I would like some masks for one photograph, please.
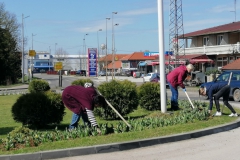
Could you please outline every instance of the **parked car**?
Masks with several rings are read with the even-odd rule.
[[[125,70],[125,75],[129,77],[129,76],[133,76],[133,72],[137,72],[137,70],[127,70],[126,72]]]
[[[229,98],[233,98],[233,100],[239,102],[240,100],[240,71],[225,71],[223,72],[216,78],[211,82],[204,83],[202,84],[203,86],[206,85],[210,85],[214,83],[228,83],[229,79],[229,76],[230,78],[230,84],[229,84],[231,88],[229,96]],[[231,74],[232,72],[232,76],[231,77],[230,77]]]
[[[150,82],[159,82],[160,80],[160,74],[158,73],[154,73],[150,79]],[[166,86],[168,86],[167,79],[166,80]],[[167,73],[166,76],[167,78]]]
[[[154,73],[152,72],[153,73],[148,73],[144,76],[143,77],[143,81],[146,82],[150,82],[150,79]]]
[[[82,76],[86,76],[86,70],[78,70],[77,72],[76,70],[76,75]]]
[[[98,76],[106,76],[106,71],[99,71]]]

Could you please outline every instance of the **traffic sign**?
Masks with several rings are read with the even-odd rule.
[[[29,50],[29,56],[34,57],[36,54],[35,50]]]
[[[62,62],[55,62],[54,69],[57,70],[62,70]]]

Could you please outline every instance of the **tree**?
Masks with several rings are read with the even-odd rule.
[[[16,15],[8,12],[9,11],[5,11],[5,7],[4,3],[1,3],[0,1],[0,27],[8,30],[16,42],[18,42],[18,50],[20,47],[21,43],[20,36],[19,32],[20,24],[17,23]]]
[[[15,15],[9,13],[9,12],[5,11],[4,3],[0,3],[0,76],[0,84],[5,85],[13,84],[18,82],[18,78],[22,77],[21,76],[21,54],[19,51],[19,46],[18,39],[19,41],[18,34],[18,29],[19,25],[17,23]]]
[[[0,71],[1,76],[0,80],[0,84],[7,85],[15,83],[17,83],[19,78],[21,77],[21,53],[19,52],[17,52],[17,43],[14,38],[8,30],[0,28]]]
[[[57,49],[55,54],[55,58],[57,58],[57,61],[63,61],[63,69],[70,70],[72,69],[69,61],[68,56],[69,55],[64,49],[60,48],[58,49]]]

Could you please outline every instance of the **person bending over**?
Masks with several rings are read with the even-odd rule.
[[[192,72],[194,70],[194,66],[191,64],[186,65],[188,66],[182,65],[176,68],[167,75],[167,79],[169,86],[171,90],[172,95],[171,98],[171,110],[177,110],[179,109],[178,104],[178,86],[179,86],[184,90],[182,91],[186,92],[186,89],[184,84],[183,83],[183,82],[186,78],[188,74]]]
[[[67,108],[73,112],[71,123],[70,122],[69,128],[70,130],[78,126],[78,123],[81,117],[84,123],[84,124],[89,126],[91,125],[98,128],[98,125],[94,115],[93,111],[95,107],[104,107],[106,106],[106,102],[104,97],[100,95],[98,95],[95,89],[92,85],[91,83],[86,83],[84,86],[86,87],[75,85],[69,86],[65,88],[62,94],[62,100],[64,104]]]
[[[220,110],[219,98],[223,97],[223,101],[224,105],[228,107],[231,111],[232,113],[228,116],[233,117],[237,117],[238,115],[231,105],[229,104],[228,99],[229,101],[230,86],[225,83],[212,83],[214,84],[205,85],[201,85],[199,91],[199,95],[208,96],[210,104],[209,106],[209,110],[208,111],[210,115],[211,115],[213,103],[213,99],[214,100],[216,107],[217,112],[213,115],[216,116],[221,116],[222,114]]]

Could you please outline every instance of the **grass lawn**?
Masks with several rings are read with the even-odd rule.
[[[228,117],[228,115],[231,112],[227,109],[224,110],[224,115],[220,117],[215,117],[210,119],[206,121],[197,121],[193,123],[189,123],[178,125],[163,127],[152,129],[147,129],[143,131],[133,132],[129,132],[116,134],[112,134],[101,136],[79,138],[72,140],[59,141],[48,143],[44,143],[36,147],[28,147],[16,150],[4,151],[0,151],[0,155],[12,154],[23,153],[30,153],[49,150],[69,148],[76,147],[89,146],[103,144],[107,144],[111,143],[128,141],[142,139],[169,135],[197,130],[209,127],[215,126],[226,123],[231,122],[237,119],[236,117]],[[9,132],[10,132],[16,127],[21,126],[21,123],[16,123],[13,119],[11,113],[11,108],[19,96],[20,95],[12,95],[8,96],[0,96],[0,115],[1,119],[0,128],[0,138],[5,138]],[[160,111],[147,111],[140,108],[127,116],[134,118],[145,117],[158,116],[163,116],[163,115]],[[66,108],[66,115],[61,123],[58,127],[59,130],[64,130],[69,124],[71,120],[72,113]],[[98,123],[104,123],[108,122],[108,124],[115,124],[119,121],[107,121],[97,118]],[[49,130],[53,130],[54,128],[49,129],[45,129],[44,131]],[[239,114],[240,111],[236,109]],[[170,116],[168,115],[164,115],[165,116]]]

